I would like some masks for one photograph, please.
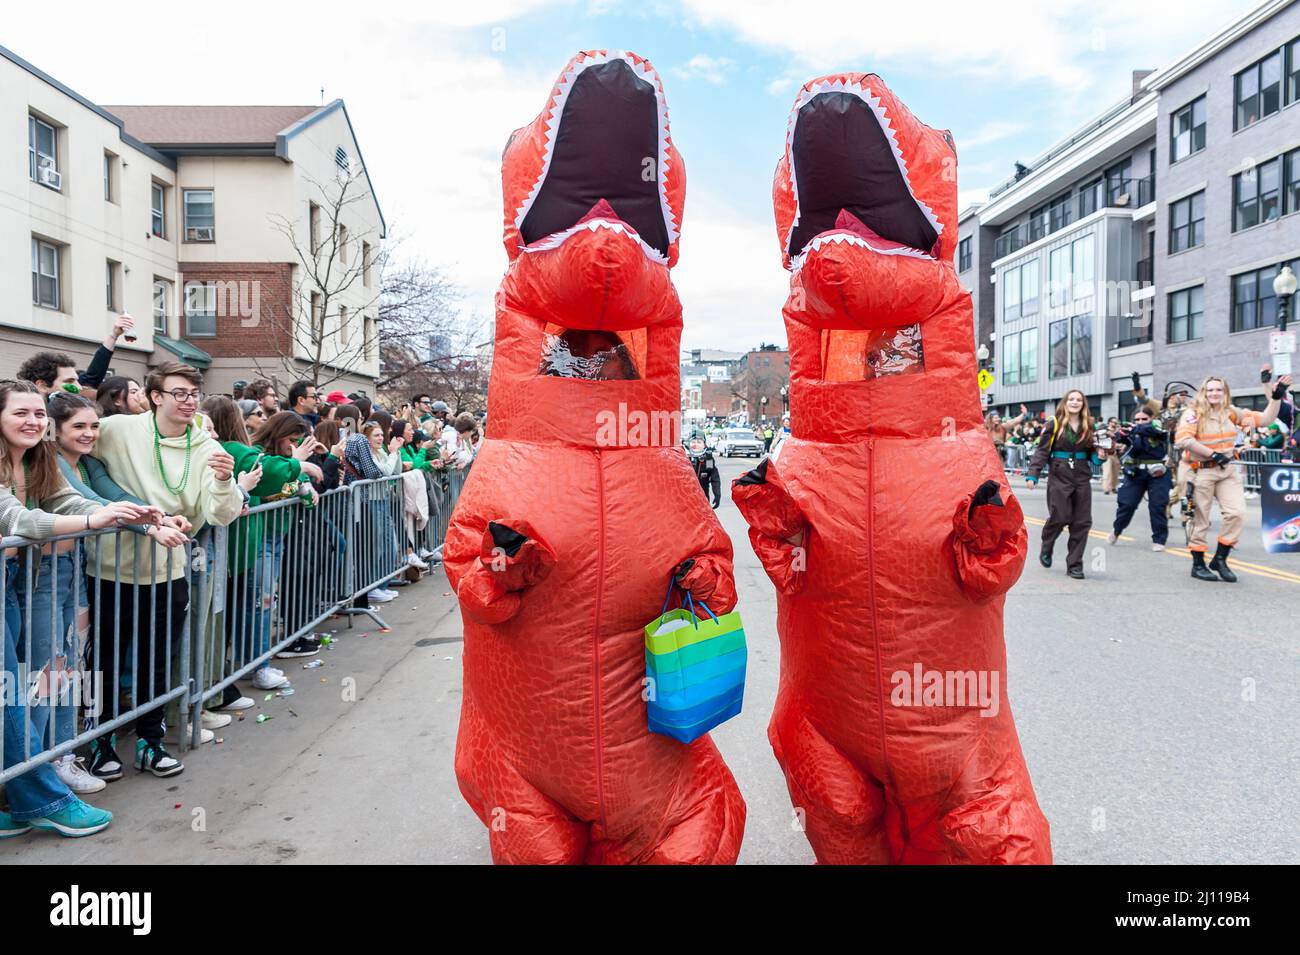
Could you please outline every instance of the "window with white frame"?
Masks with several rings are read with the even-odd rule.
[[[32,298],[35,305],[56,310],[60,309],[60,294],[59,251],[58,246],[32,237]]]
[[[1204,244],[1205,194],[1203,190],[1194,194],[1170,203],[1170,219],[1169,250],[1171,254]]]
[[[104,155],[103,171],[104,200],[110,202],[117,202],[118,198],[117,171],[117,156],[106,151]]]
[[[1038,314],[1039,306],[1039,260],[1035,258],[1029,261],[1008,269],[1003,273],[1004,291],[1004,318],[1009,320]]]
[[[214,242],[215,236],[214,191],[210,190],[186,189],[183,193],[185,242]]]
[[[160,279],[155,279],[153,283],[153,322],[155,331],[165,335],[168,330],[168,322],[167,309],[169,294],[169,283]]]
[[[154,182],[151,186],[151,231],[153,235],[162,238],[166,238],[166,208],[165,204],[166,188],[161,184]]]
[[[1170,144],[1171,162],[1176,162],[1204,148],[1206,144],[1206,96],[1202,95],[1171,115]]]
[[[1233,224],[1232,228],[1234,232],[1276,219],[1282,214],[1282,191],[1281,187],[1283,156],[1278,156],[1232,177]]]
[[[36,182],[56,189],[60,188],[57,148],[57,132],[55,127],[29,113],[28,120],[29,144],[29,177]]]
[[[1279,111],[1282,97],[1282,50],[1276,50],[1234,76],[1234,130],[1241,129]]]
[[[1066,305],[1072,300],[1070,271],[1071,263],[1071,249],[1068,244],[1051,250],[1049,254],[1049,303],[1051,307],[1058,307]]]
[[[185,333],[187,337],[214,337],[217,332],[217,288],[214,282],[192,282],[185,285]]]
[[[115,313],[119,311],[119,281],[118,276],[120,268],[120,264],[111,260],[107,260],[105,273],[106,285],[106,309]]]
[[[1194,287],[1170,293],[1168,297],[1168,329],[1167,340],[1170,344],[1202,338],[1203,298],[1205,286],[1199,285]]]

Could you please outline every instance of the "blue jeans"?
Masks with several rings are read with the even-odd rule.
[[[84,581],[78,578],[76,552],[43,556],[34,574],[30,596],[27,591],[27,575],[20,570],[15,595],[23,627],[30,626],[31,644],[31,660],[25,659],[27,648],[25,640],[19,641],[16,647],[19,661],[27,664],[30,672],[39,672],[48,666],[52,675],[62,670],[62,676],[79,671],[82,648],[75,633],[78,615],[78,594],[84,592]],[[72,739],[75,734],[76,700],[69,683],[63,682],[52,688],[52,695],[30,710],[29,717],[38,735],[52,747]],[[55,718],[53,740],[47,737],[52,712]],[[86,606],[83,595],[81,605]]]
[[[267,652],[271,643],[275,583],[279,571],[284,541],[282,537],[263,540],[261,548],[251,568],[244,573],[231,579],[230,586],[238,589],[235,599],[242,604],[240,616],[241,629],[235,636],[235,657],[243,662],[254,659]],[[268,660],[258,668],[271,666]]]
[[[25,744],[33,757],[42,751],[40,736],[29,722],[26,704],[26,686],[20,677],[17,647],[22,637],[22,614],[17,597],[18,588],[24,585],[18,562],[12,559],[5,561],[4,636],[4,752],[3,767],[7,769],[23,761]],[[45,817],[61,810],[76,801],[76,797],[59,778],[50,764],[45,763],[9,781],[5,786],[12,818],[22,821]]]

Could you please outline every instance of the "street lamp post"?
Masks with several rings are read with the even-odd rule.
[[[1273,281],[1273,288],[1278,300],[1279,330],[1285,332],[1287,327],[1288,315],[1288,306],[1297,289],[1297,278],[1289,266],[1284,265]]]
[[[782,386],[780,390],[780,394],[783,405],[783,415],[789,412],[789,396],[788,387]]]
[[[1292,371],[1292,355],[1295,351],[1294,334],[1288,335],[1287,328],[1289,307],[1297,288],[1297,278],[1289,266],[1284,265],[1273,281],[1273,289],[1278,302],[1278,331],[1271,336],[1270,349],[1275,371],[1280,375],[1289,375]]]

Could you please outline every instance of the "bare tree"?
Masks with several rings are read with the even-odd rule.
[[[325,183],[309,180],[317,196],[305,231],[299,222],[279,215],[271,217],[273,227],[287,238],[297,258],[298,274],[283,325],[288,334],[276,336],[270,370],[257,361],[258,373],[273,378],[277,368],[293,379],[304,378],[320,388],[358,371],[378,357],[381,304],[385,290],[383,279],[396,242],[385,243],[375,229],[353,234],[348,225],[366,219],[347,210],[368,200],[361,168],[352,168]]]

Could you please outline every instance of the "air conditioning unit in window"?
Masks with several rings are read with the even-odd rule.
[[[50,166],[42,166],[38,173],[40,183],[56,190],[61,190],[61,174]]]
[[[188,241],[214,241],[214,227],[189,227],[186,231],[186,236]]]

